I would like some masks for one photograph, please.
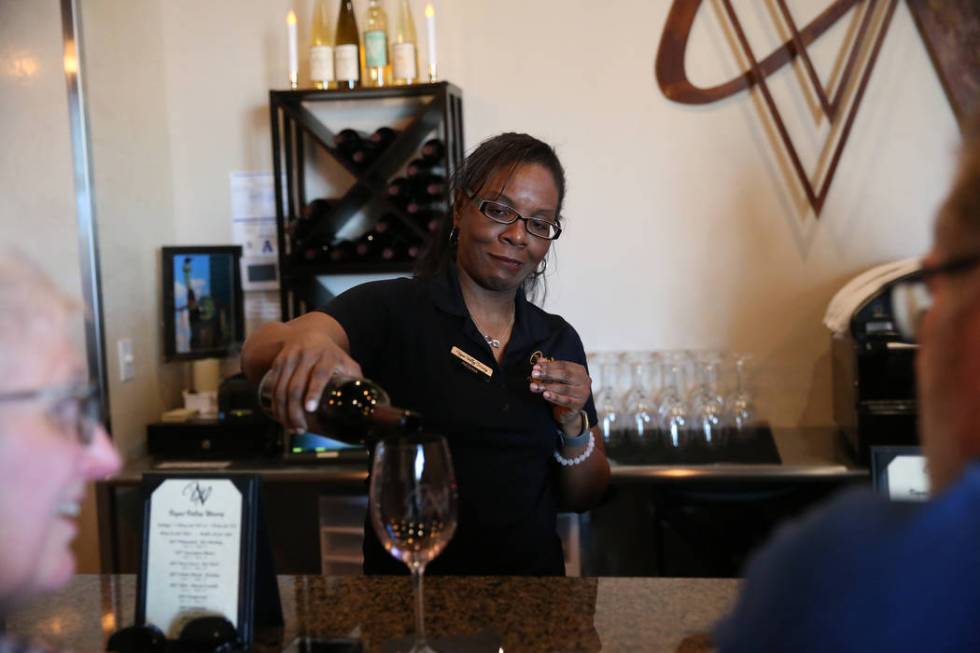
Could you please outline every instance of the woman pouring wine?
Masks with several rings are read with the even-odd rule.
[[[583,511],[596,504],[608,485],[609,469],[600,437],[595,433],[596,416],[583,346],[575,330],[561,317],[544,312],[527,299],[540,285],[551,243],[560,236],[566,177],[553,148],[529,135],[509,133],[490,138],[469,155],[451,181],[453,207],[418,266],[415,277],[362,284],[340,295],[322,312],[312,312],[288,322],[265,325],[245,342],[243,370],[255,383],[269,371],[275,416],[290,428],[302,430],[328,382],[336,375],[366,376],[387,390],[394,405],[421,413],[427,430],[446,436],[456,474],[459,500],[458,529],[441,556],[428,565],[430,574],[562,575],[565,567],[555,523],[559,509]],[[371,528],[366,527],[364,549],[365,573],[405,573],[405,567],[386,553]]]

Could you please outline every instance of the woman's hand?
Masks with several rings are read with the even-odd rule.
[[[359,364],[352,359],[337,340],[346,345],[346,333],[340,339],[331,324],[314,323],[312,317],[305,321],[300,318],[285,325],[275,325],[280,329],[278,333],[281,346],[272,360],[269,370],[273,398],[272,405],[273,417],[290,429],[301,432],[306,430],[305,412],[314,412],[325,387],[333,376],[361,377],[362,373]],[[336,324],[332,319],[320,314],[319,322],[327,319]]]
[[[584,407],[591,393],[591,379],[583,365],[574,362],[545,359],[541,358],[532,367],[530,388],[531,392],[542,394],[545,400],[551,404],[555,420],[561,425],[564,432],[571,435],[577,435],[581,429],[579,413]]]

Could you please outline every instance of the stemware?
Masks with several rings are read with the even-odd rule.
[[[415,638],[410,653],[435,653],[427,643],[424,627],[423,575],[426,565],[444,549],[454,534],[457,517],[457,499],[455,478],[449,448],[444,438],[433,434],[398,435],[384,440],[376,446],[369,491],[371,522],[382,544],[391,555],[405,563],[411,571],[415,602]]]
[[[618,389],[619,363],[619,355],[612,353],[603,353],[598,355],[599,361],[599,369],[600,389],[595,398],[596,409],[603,438],[606,444],[617,444],[620,439],[624,421],[620,405]]]
[[[707,352],[698,356],[700,377],[700,381],[694,393],[692,400],[692,420],[693,426],[707,445],[714,445],[721,444],[724,426],[723,421],[725,414],[725,402],[719,390],[719,378],[720,356],[713,352]]]
[[[679,354],[672,354],[666,362],[665,371],[665,381],[659,409],[660,427],[666,437],[668,446],[680,448],[687,444],[689,419],[681,385],[683,360]]]
[[[736,357],[735,363],[736,383],[735,391],[729,402],[731,420],[738,432],[743,433],[755,426],[757,422],[757,413],[750,389],[750,378],[752,357],[748,354],[741,354]]]
[[[653,373],[654,369],[653,360],[650,354],[645,352],[635,352],[629,355],[630,386],[625,398],[627,428],[631,436],[640,444],[647,442],[657,427],[657,410],[650,400]]]

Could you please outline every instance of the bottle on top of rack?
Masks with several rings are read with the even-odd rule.
[[[391,85],[391,71],[388,54],[387,16],[380,0],[369,0],[363,50],[365,77],[364,81],[366,86],[377,87]]]
[[[416,432],[421,428],[421,416],[417,413],[392,406],[388,395],[384,389],[369,379],[337,376],[331,379],[321,396],[315,411],[305,413],[308,432],[324,435],[351,444],[371,444],[387,434]],[[272,416],[273,394],[270,372],[265,375],[259,385],[259,404],[267,415]]]
[[[310,63],[310,76],[315,88],[322,89],[335,87],[334,74],[334,55],[333,50],[334,40],[327,13],[326,0],[315,0],[312,17],[311,32]]]
[[[392,34],[391,47],[393,63],[393,82],[397,85],[406,85],[418,83],[418,59],[416,30],[410,7],[409,0],[400,0],[397,20]]]
[[[435,163],[436,162],[440,162],[444,159],[446,151],[443,141],[439,139],[430,139],[424,143],[421,149],[421,158],[426,161]]]
[[[335,73],[338,88],[345,89],[356,89],[360,83],[360,66],[361,48],[359,32],[353,7],[353,0],[341,0],[334,47]]]

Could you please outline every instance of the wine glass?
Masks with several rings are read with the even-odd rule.
[[[618,444],[623,424],[617,389],[618,365],[618,355],[613,353],[604,353],[599,355],[599,365],[600,389],[595,398],[600,427],[605,443],[610,444]]]
[[[424,625],[423,576],[426,565],[444,549],[454,534],[457,518],[457,493],[451,457],[446,440],[438,435],[420,434],[395,436],[381,441],[376,447],[369,490],[371,522],[386,551],[409,566],[413,581],[416,623],[414,644],[409,653],[435,653],[426,641]]]
[[[667,445],[676,448],[680,448],[686,445],[688,437],[688,421],[687,406],[681,389],[683,360],[680,355],[675,353],[670,355],[665,368],[666,377],[659,410],[660,426],[668,440]]]
[[[650,354],[646,352],[635,352],[629,355],[629,363],[631,378],[630,387],[624,402],[626,408],[628,428],[638,444],[643,444],[649,439],[657,424],[656,416],[657,410],[650,400],[653,370],[654,372],[653,360]]]
[[[751,354],[742,354],[737,356],[735,361],[736,383],[735,391],[730,400],[730,409],[731,419],[739,433],[744,433],[755,425],[757,421],[757,412],[750,391],[750,382]]]
[[[719,378],[720,356],[715,353],[710,352],[701,354],[698,358],[701,379],[692,399],[693,426],[704,438],[705,443],[709,445],[719,445],[723,431],[723,420],[725,413],[725,404],[719,389]]]

